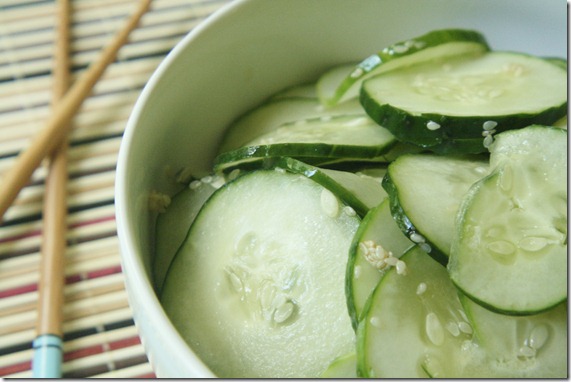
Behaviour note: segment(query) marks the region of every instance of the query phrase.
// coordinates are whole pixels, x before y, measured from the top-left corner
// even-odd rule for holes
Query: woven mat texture
[[[115,62],[109,67],[74,119],[70,137],[68,199],[68,220],[64,322],[64,353],[63,376],[69,378],[101,377],[106,378],[153,378],[154,374],[149,364],[134,325],[124,286],[116,228],[114,204],[114,180],[118,150],[127,119],[138,96],[155,68],[181,38],[229,0],[154,0],[150,11],[146,14],[126,45],[122,47]],[[18,154],[42,126],[51,109],[53,61],[57,3],[53,0],[0,0],[0,176],[10,168]],[[35,336],[38,273],[42,225],[41,215],[46,167],[41,165],[8,211],[0,228],[0,378],[31,378],[32,342]],[[137,0],[73,0],[72,5],[71,55],[73,79],[82,74],[137,6]]]

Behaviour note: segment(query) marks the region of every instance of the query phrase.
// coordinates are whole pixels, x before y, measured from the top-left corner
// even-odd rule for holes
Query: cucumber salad
[[[492,49],[478,30],[443,29],[395,43],[360,61],[329,68],[312,83],[292,86],[275,94],[234,121],[227,129],[209,176],[198,179],[181,175],[184,185],[178,194],[159,197],[165,209],[157,216],[153,273],[156,291],[169,318],[191,348],[217,376],[228,378],[358,378],[568,378],[567,286],[567,60]]]

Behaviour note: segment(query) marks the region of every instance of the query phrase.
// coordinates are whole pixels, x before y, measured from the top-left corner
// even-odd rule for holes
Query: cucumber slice
[[[376,286],[384,273],[393,266],[396,266],[396,262],[392,263],[388,257],[383,263],[382,259],[389,254],[396,259],[400,258],[414,243],[404,236],[392,217],[388,197],[383,202],[369,212],[362,221],[353,240],[349,253],[349,259],[347,265],[346,282],[347,306],[355,330],[360,320],[364,306],[369,296]],[[373,252],[378,247],[379,253]]]
[[[460,300],[471,323],[479,346],[485,351],[488,359],[489,372],[493,377],[501,378],[567,378],[568,357],[567,342],[568,337],[567,324],[567,305],[563,303],[546,312],[535,315],[525,316],[512,316],[499,314],[488,310],[477,304],[465,296],[461,296]]]
[[[562,68],[543,59],[528,55],[508,52],[489,52],[482,55],[450,58],[417,65],[375,76],[364,82],[361,94],[361,103],[369,116],[390,131],[400,140],[429,148],[436,148],[450,140],[481,140],[482,144],[469,147],[471,152],[485,152],[490,140],[487,136],[497,132],[524,127],[535,123],[549,125],[567,114],[567,73]]]
[[[240,117],[227,130],[218,153],[221,153],[239,148],[262,135],[272,131],[286,123],[292,123],[301,120],[322,117],[330,117],[338,115],[363,115],[364,111],[357,100],[340,105],[337,107],[325,109],[316,99],[301,97],[294,98],[281,98],[270,100],[246,113]]]
[[[456,214],[461,202],[471,185],[488,173],[488,162],[477,157],[440,156],[432,154],[409,154],[400,157],[389,165],[387,174],[383,181],[383,185],[390,198],[392,214],[404,234],[423,248],[442,264],[447,264],[454,233]]]
[[[387,195],[380,182],[373,177],[339,170],[319,168],[293,158],[283,157],[275,157],[264,161],[260,161],[249,170],[271,169],[284,170],[308,177],[325,187],[334,191],[346,205],[346,213],[356,213],[362,217],[366,215],[369,210],[375,207],[382,202]]]
[[[345,378],[357,379],[356,364],[356,352],[352,352],[350,353],[339,357],[334,360],[330,365],[318,378],[336,379]]]
[[[423,368],[424,364],[442,361],[442,375],[448,377],[458,377],[452,373],[458,365],[453,365],[461,352],[463,343],[471,340],[470,326],[463,317],[463,310],[454,286],[450,281],[445,267],[434,260],[416,245],[405,253],[400,259],[406,263],[407,275],[398,274],[394,268],[385,273],[366,305],[363,318],[358,327],[357,338],[358,374],[363,377],[380,378],[426,378],[427,374]]]
[[[533,314],[551,308],[567,298],[567,130],[542,126],[533,126],[500,134],[490,148],[491,152],[490,163],[493,170],[491,174],[475,184],[465,198],[459,211],[457,228],[448,266],[452,280],[465,294],[492,310],[509,314]]]
[[[556,65],[567,71],[568,65],[567,60],[563,58],[555,57],[547,57],[544,59],[551,63]]]
[[[320,76],[316,84],[316,92],[321,103],[326,106],[333,106],[334,103],[330,101],[335,97],[339,86],[355,69],[356,65],[355,63],[351,63],[338,66],[331,68]],[[355,86],[344,94],[343,101],[359,98],[359,87]]]
[[[565,116],[554,123],[553,126],[555,127],[567,129],[568,127],[568,119],[567,115]]]
[[[275,100],[293,98],[300,98],[317,99],[316,83],[308,83],[310,84],[295,85],[287,88],[271,96],[270,99],[271,101]]]
[[[358,372],[360,376],[380,378],[411,378],[418,377],[449,378],[558,378],[567,376],[567,310],[564,303],[543,314],[523,317],[507,316],[491,312],[461,296],[460,298],[445,269],[417,247],[413,247],[400,258],[406,263],[407,275],[400,275],[393,269],[389,270],[376,287],[367,304],[364,318],[359,324],[357,342]]]
[[[399,68],[436,59],[471,54],[480,54],[490,49],[483,35],[475,31],[459,29],[443,29],[435,30],[420,36],[393,44],[385,48],[376,54],[370,56],[355,66],[351,70],[341,67],[326,75],[332,77],[323,79],[323,82],[327,83],[319,93],[320,100],[324,105],[331,106],[352,98],[357,95],[363,81],[373,75],[387,72]],[[346,70],[348,71],[347,75],[339,81],[337,87],[333,86],[334,73],[336,76]]]
[[[282,171],[267,171],[261,170],[240,176],[216,191],[199,212],[167,275],[161,299],[165,311],[182,336],[206,364],[220,377],[246,378],[317,377],[337,357],[354,350],[354,333],[347,313],[343,282],[349,246],[361,220],[354,214],[347,214],[342,207],[332,214],[332,202],[341,204],[334,193],[305,176]]]
[[[365,115],[359,116],[342,116],[304,120],[283,125],[271,132],[262,135],[253,140],[246,143],[242,147],[232,151],[222,153],[215,158],[214,168],[216,172],[227,172],[243,163],[248,163],[260,158],[287,156],[302,159],[309,162],[317,164],[336,159],[346,161],[382,158],[397,142],[393,135],[385,129],[379,126]]]
[[[186,187],[173,196],[170,203],[165,212],[158,215],[155,228],[155,254],[152,269],[155,288],[159,294],[161,290],[165,276],[173,258],[181,244],[184,240],[191,225],[202,206],[206,201],[214,192],[218,188],[223,184],[224,180],[222,177],[214,176],[209,176],[198,180],[194,180]]]

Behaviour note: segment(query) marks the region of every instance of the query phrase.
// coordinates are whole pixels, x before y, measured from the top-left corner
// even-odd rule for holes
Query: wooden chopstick
[[[45,157],[54,151],[66,136],[69,128],[69,123],[79,108],[109,64],[113,62],[119,49],[125,44],[130,33],[137,25],[150,6],[151,0],[142,0],[138,8],[121,29],[117,33],[113,40],[102,52],[96,61],[92,63],[88,69],[69,89],[54,109],[50,117],[28,148],[21,152],[12,168],[4,176],[0,188],[0,220],[16,198],[20,191],[28,182],[34,171]]]
[[[61,378],[63,332],[62,332],[65,274],[64,270],[66,242],[67,192],[67,167],[68,159],[67,152],[68,140],[66,135],[51,154],[45,188],[43,211],[42,252],[38,290],[39,295],[36,325],[36,337],[34,343],[34,356],[32,366],[33,375],[37,378]],[[57,18],[58,22],[53,75],[53,99],[52,106],[55,107],[65,95],[71,81],[70,64],[70,19],[71,9],[69,0],[58,0]]]

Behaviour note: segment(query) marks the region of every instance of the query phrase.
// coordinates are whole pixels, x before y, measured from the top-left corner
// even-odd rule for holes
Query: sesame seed
[[[493,142],[493,136],[491,135],[489,135],[484,138],[483,144],[485,148],[489,148]]]
[[[416,232],[413,232],[410,236],[410,240],[416,243],[423,243],[426,241],[424,237]]]
[[[345,123],[344,122],[344,126],[351,127],[363,126],[367,125],[370,121],[367,117],[363,117],[361,118],[356,118],[352,119]]]
[[[321,193],[321,206],[323,210],[328,216],[333,217],[337,216],[339,212],[339,202],[334,194],[329,190],[324,188]]]
[[[409,49],[409,47],[405,45],[393,45],[392,47],[392,51],[395,53],[399,54],[406,53]]]
[[[385,259],[385,263],[390,266],[396,266],[399,260],[395,257],[388,257]]]
[[[354,272],[354,277],[355,279],[359,279],[360,275],[361,277],[362,270],[361,266],[357,265],[356,267],[355,265]]]
[[[489,130],[493,130],[497,125],[497,122],[489,120],[483,123],[483,129],[489,131]]]
[[[423,282],[422,282],[418,284],[416,292],[417,295],[421,295],[426,292],[427,288],[427,284]]]
[[[149,195],[148,200],[148,204],[149,210],[153,212],[164,213],[171,202],[171,198],[167,195],[156,191],[152,191]]]
[[[429,244],[425,243],[420,243],[419,245],[420,249],[427,253],[430,253],[431,251],[431,246]]]
[[[437,130],[441,128],[441,125],[436,122],[432,121],[429,121],[426,125],[426,126],[429,130],[433,131]]]
[[[189,184],[189,188],[192,190],[195,190],[199,188],[202,184],[203,183],[199,180],[194,180]]]
[[[350,75],[351,78],[357,78],[363,75],[363,73],[364,73],[362,68],[356,68]]]
[[[212,181],[210,184],[212,187],[217,189],[221,187],[225,184],[225,181],[223,177],[219,176],[214,176]]]
[[[356,216],[356,212],[353,208],[349,206],[345,206],[344,208],[343,206],[343,212],[348,216]]]
[[[201,179],[201,180],[203,183],[207,183],[207,184],[212,182],[213,178],[213,177],[209,175],[210,176],[206,176]]]
[[[231,171],[228,176],[228,180],[232,180],[237,178],[240,173],[240,169],[235,169]]]
[[[404,261],[400,260],[398,260],[396,264],[396,268],[397,274],[401,275],[405,275],[407,270],[406,264]]]
[[[379,328],[381,325],[380,319],[377,317],[371,317],[369,321],[372,326]]]

